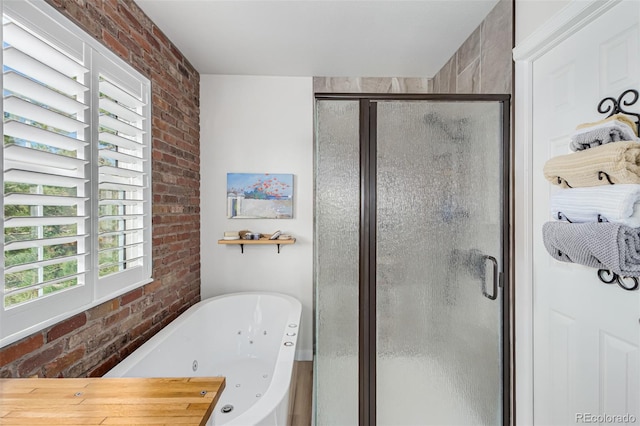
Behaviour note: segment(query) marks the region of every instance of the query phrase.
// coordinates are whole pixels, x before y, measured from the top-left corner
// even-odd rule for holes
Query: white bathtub
[[[105,377],[187,377],[226,376],[226,385],[208,425],[248,426],[253,425],[286,425],[290,397],[289,392],[301,312],[300,302],[291,297],[275,293],[236,293],[204,300],[191,307],[105,375]],[[222,408],[229,405],[233,406],[233,411],[222,413]]]

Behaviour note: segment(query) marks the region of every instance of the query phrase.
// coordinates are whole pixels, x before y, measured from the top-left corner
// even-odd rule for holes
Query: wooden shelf
[[[239,245],[241,249],[241,253],[244,253],[244,245],[277,245],[277,250],[280,254],[280,246],[294,244],[296,240],[294,238],[287,240],[281,240],[277,239],[275,240],[271,240],[267,238],[261,238],[258,240],[245,240],[241,239],[235,240],[226,240],[222,239],[218,240],[218,244],[229,245]]]

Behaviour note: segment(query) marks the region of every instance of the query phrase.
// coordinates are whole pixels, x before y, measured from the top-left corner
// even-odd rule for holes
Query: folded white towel
[[[611,185],[592,187],[562,189],[553,194],[550,201],[551,211],[554,218],[579,223],[605,221],[622,224],[631,227],[640,227],[640,184],[616,184]]]
[[[571,137],[571,141],[570,148],[574,151],[578,151],[594,147],[608,143],[622,141],[640,141],[631,127],[625,122],[618,120],[612,120],[588,127],[578,128]]]
[[[615,128],[620,128],[628,138],[638,139],[637,135],[635,134],[634,130],[629,123],[621,120],[607,120],[587,126],[581,126],[577,128],[574,132],[575,135],[586,133],[590,131],[598,129]]]

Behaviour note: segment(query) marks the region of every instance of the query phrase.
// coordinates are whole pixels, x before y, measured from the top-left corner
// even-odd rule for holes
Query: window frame
[[[86,272],[84,276],[84,284],[61,290],[49,295],[6,308],[3,295],[0,307],[0,348],[63,320],[153,281],[152,274],[152,158],[151,154],[152,92],[151,81],[51,6],[44,2],[12,1],[1,1],[2,13],[30,28],[37,29],[38,34],[70,55],[83,60],[83,66],[89,70],[85,75],[89,89],[85,94],[85,101],[89,107],[85,111],[85,120],[90,125],[86,128],[84,140],[88,142],[86,149],[89,154],[84,174],[86,180],[84,191],[88,199],[83,206],[89,218],[86,222],[87,238]],[[144,181],[143,196],[143,247],[142,266],[118,272],[99,278],[98,251],[99,158],[98,139],[100,110],[99,105],[100,94],[98,82],[101,74],[142,99],[143,130],[142,143]],[[4,291],[5,256],[1,256],[0,263]],[[4,145],[0,152],[0,159],[4,165]],[[0,200],[3,213],[5,205],[3,196]],[[4,133],[4,119],[0,124]],[[4,172],[1,179],[4,189]],[[2,236],[4,246],[4,224]]]

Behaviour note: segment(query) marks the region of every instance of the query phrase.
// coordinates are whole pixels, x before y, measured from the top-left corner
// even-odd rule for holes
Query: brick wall
[[[81,313],[19,341],[0,350],[0,377],[68,377],[99,376],[103,374],[165,326],[178,315],[200,299],[199,134],[199,74],[174,46],[132,0],[46,0],[108,47],[152,81],[153,191],[153,242],[154,282]]]

